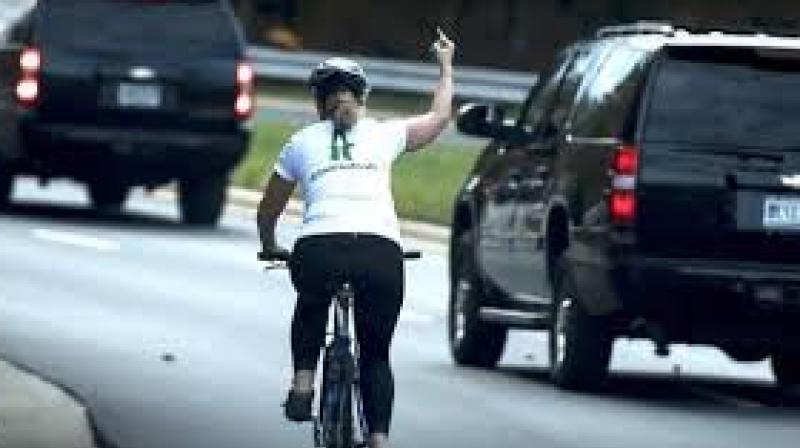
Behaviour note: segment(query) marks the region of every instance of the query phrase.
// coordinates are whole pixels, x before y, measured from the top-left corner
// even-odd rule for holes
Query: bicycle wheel
[[[354,448],[353,429],[352,406],[352,387],[343,383],[340,397],[335,439],[337,444],[333,445],[337,448]]]
[[[338,352],[332,348],[327,349],[323,369],[323,380],[320,407],[323,440],[325,448],[353,448],[354,444],[353,431],[353,371],[352,357],[347,353]]]

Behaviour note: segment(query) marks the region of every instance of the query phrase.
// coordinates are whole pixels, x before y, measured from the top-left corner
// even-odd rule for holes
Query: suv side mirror
[[[500,137],[511,129],[506,129],[505,118],[505,111],[501,106],[494,105],[467,103],[458,110],[456,124],[459,132],[466,135],[478,137],[493,138]]]

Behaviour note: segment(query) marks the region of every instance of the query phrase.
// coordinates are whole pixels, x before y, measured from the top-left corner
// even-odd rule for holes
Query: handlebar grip
[[[261,251],[263,252],[259,252],[257,256],[259,261],[274,262],[289,262],[291,257],[291,253],[287,252],[265,252]]]
[[[404,259],[410,260],[414,260],[421,259],[422,255],[421,251],[408,251],[403,254]]]

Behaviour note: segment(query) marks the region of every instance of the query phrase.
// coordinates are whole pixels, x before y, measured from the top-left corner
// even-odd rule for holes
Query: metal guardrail
[[[531,86],[535,84],[538,78],[536,74],[470,67],[456,67],[455,76],[455,92],[457,97],[464,99],[510,103],[521,103],[525,98]],[[372,58],[354,57],[358,62],[362,64],[374,89],[408,93],[417,93],[430,94],[439,77],[439,69],[434,63],[414,63]],[[263,47],[249,47],[248,54],[259,78],[296,82],[306,82],[311,71],[320,61],[336,55],[322,52],[294,52]]]

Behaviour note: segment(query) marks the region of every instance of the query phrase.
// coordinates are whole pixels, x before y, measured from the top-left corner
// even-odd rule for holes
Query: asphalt
[[[0,216],[0,356],[47,379],[81,400],[96,426],[102,445],[121,448],[312,447],[310,428],[283,422],[280,406],[289,378],[288,330],[294,297],[286,272],[265,273],[254,257],[257,247],[252,210],[231,205],[219,231],[189,229],[179,224],[174,203],[159,196],[136,195],[124,215],[98,215],[89,211],[84,191],[69,184],[55,184],[43,190],[31,182],[20,182],[13,209]],[[736,364],[714,349],[677,347],[668,359],[656,359],[650,343],[621,341],[616,345],[610,384],[599,394],[567,393],[554,388],[547,379],[545,339],[541,334],[513,333],[501,365],[493,371],[457,368],[449,359],[444,328],[447,291],[446,245],[408,237],[405,246],[424,250],[424,259],[407,265],[407,296],[392,352],[398,395],[392,437],[395,447],[650,447],[794,447],[800,438],[800,394],[778,394],[766,363]],[[290,245],[297,230],[297,219],[289,215],[279,227],[279,240]]]

